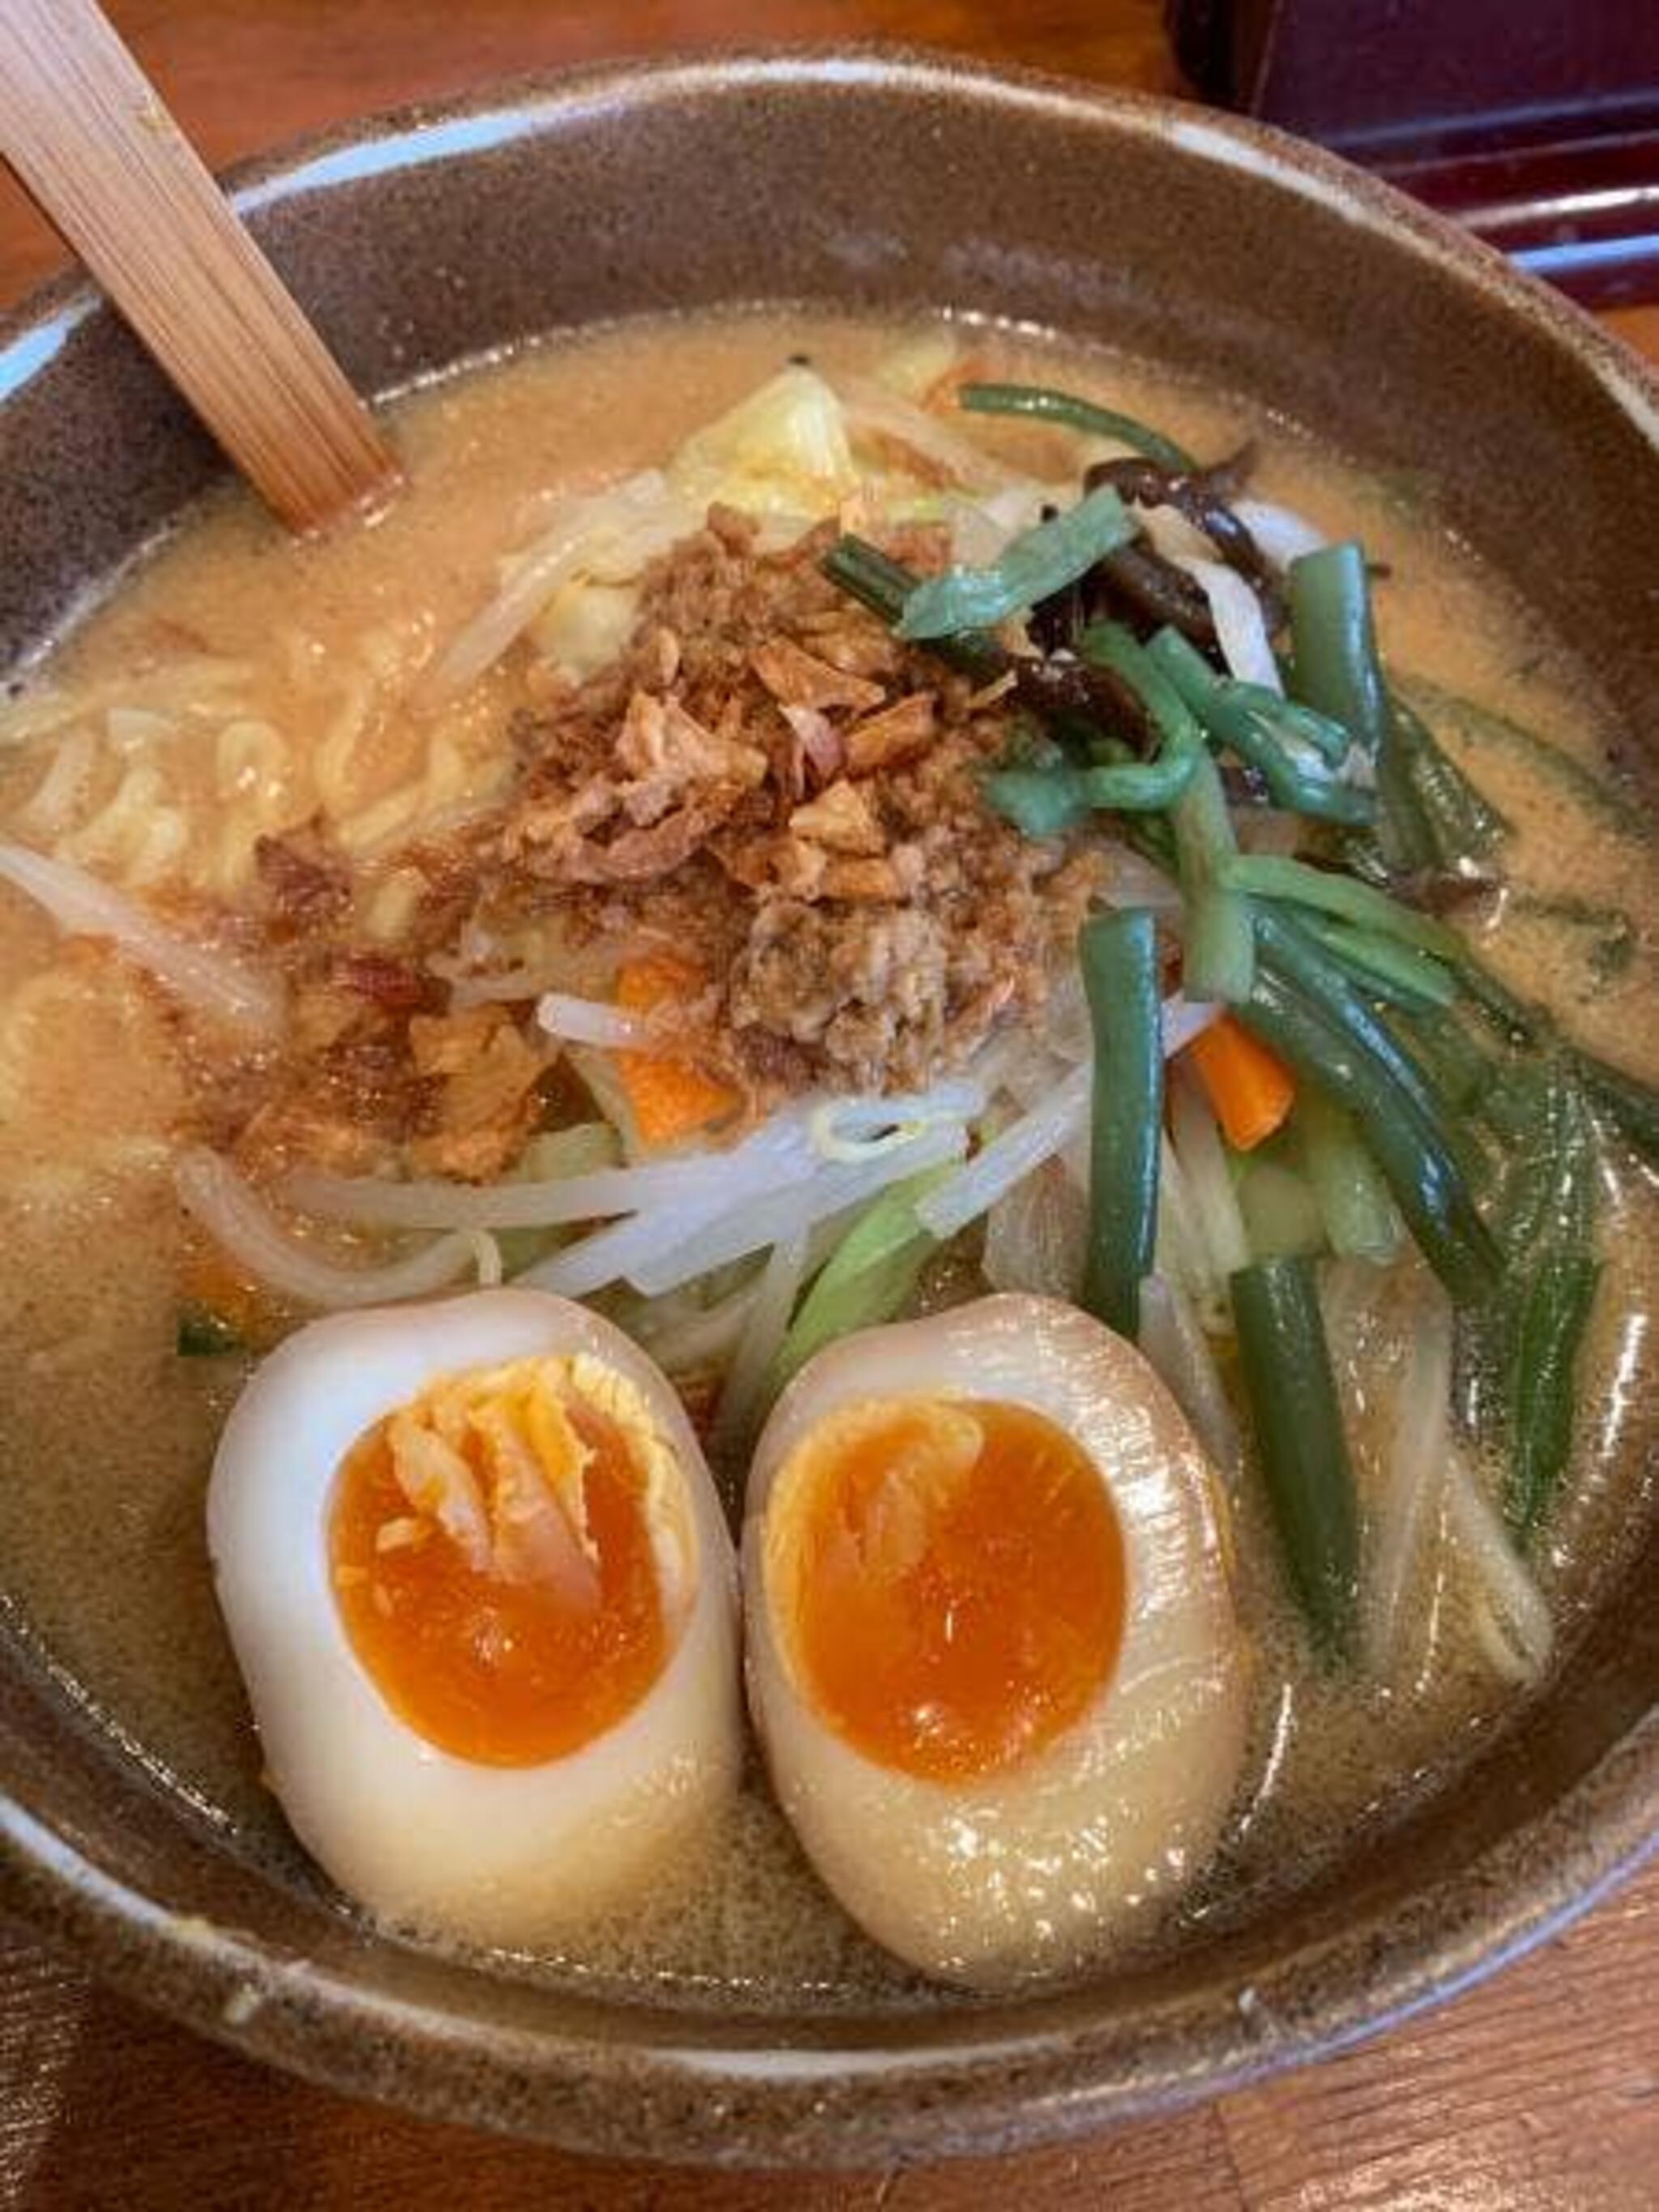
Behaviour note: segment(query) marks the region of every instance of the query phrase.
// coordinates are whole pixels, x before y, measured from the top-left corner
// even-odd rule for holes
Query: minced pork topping
[[[213,1135],[248,1155],[299,1155],[347,1170],[383,1165],[477,1180],[505,1172],[556,1102],[559,1050],[535,1024],[533,997],[449,1010],[456,975],[513,967],[514,935],[551,922],[580,974],[603,973],[605,952],[662,947],[697,979],[668,1017],[672,1049],[731,1085],[753,1114],[809,1088],[889,1091],[917,1087],[963,1062],[994,1028],[1032,1013],[1097,885],[1095,861],[1062,841],[1030,841],[983,805],[977,772],[1007,752],[1012,724],[1000,685],[981,690],[898,640],[820,574],[832,526],[781,551],[762,550],[750,518],[720,508],[647,573],[631,646],[587,682],[550,681],[544,704],[514,724],[515,770],[507,794],[453,834],[398,855],[422,885],[396,942],[366,939],[350,864],[309,833],[264,843],[257,929],[294,979],[295,1017],[288,1049],[216,1086],[204,1111]],[[944,534],[918,526],[888,536],[888,550],[923,573],[943,565]]]

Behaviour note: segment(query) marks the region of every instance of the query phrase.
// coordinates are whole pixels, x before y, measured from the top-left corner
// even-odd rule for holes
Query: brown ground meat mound
[[[783,551],[763,551],[750,519],[719,509],[647,574],[634,641],[618,661],[584,684],[556,686],[544,711],[514,724],[515,778],[508,797],[461,836],[405,854],[428,885],[401,945],[369,951],[349,941],[341,863],[307,837],[280,842],[260,855],[266,943],[287,959],[297,994],[294,1042],[281,1061],[236,1092],[242,1148],[362,1164],[395,1158],[414,1170],[481,1179],[504,1170],[537,1124],[554,1056],[525,1005],[447,1014],[446,983],[461,945],[507,940],[528,921],[556,920],[567,941],[589,950],[658,944],[695,963],[702,978],[674,1046],[735,1085],[757,1111],[805,1088],[911,1089],[962,1062],[997,1024],[1032,1012],[1097,880],[1093,861],[1060,842],[1030,842],[982,805],[977,772],[1006,752],[1011,732],[1003,705],[891,635],[820,574],[830,526]],[[943,564],[943,536],[914,528],[888,539],[891,552],[923,572]]]
[[[1007,717],[927,654],[906,647],[823,578],[817,563],[835,533],[827,528],[781,553],[760,552],[749,519],[714,510],[708,527],[660,562],[647,583],[636,643],[623,665],[570,693],[520,738],[525,781],[494,834],[493,860],[522,895],[579,899],[599,884],[614,887],[601,926],[648,929],[665,880],[696,886],[681,947],[695,951],[717,985],[703,1048],[762,1093],[812,1085],[888,1090],[920,1085],[969,1054],[999,1019],[1028,1012],[1042,994],[1054,955],[1073,938],[1093,881],[1092,866],[1058,844],[1033,844],[982,805],[975,772],[1008,745]],[[945,550],[937,532],[914,530],[890,549],[919,569],[937,569]]]

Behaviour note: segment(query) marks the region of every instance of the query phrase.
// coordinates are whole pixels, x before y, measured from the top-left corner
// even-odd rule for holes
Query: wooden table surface
[[[1073,2149],[860,2179],[711,2177],[591,2161],[401,2118],[265,2072],[116,2000],[21,1933],[0,1931],[0,2208],[352,2207],[368,2212],[531,2206],[559,2212],[965,2211],[1003,2199],[1036,2212],[1232,2212],[1232,2208],[1385,2208],[1393,2212],[1601,2212],[1659,2207],[1659,1865],[1546,1950],[1460,2001],[1318,2068]],[[184,125],[215,166],[368,108],[451,92],[493,76],[628,52],[734,40],[899,37],[1153,89],[1177,89],[1152,0],[119,0],[112,11]],[[58,244],[6,179],[0,178],[0,304],[58,264]],[[1613,318],[1625,336],[1659,359],[1659,308]]]

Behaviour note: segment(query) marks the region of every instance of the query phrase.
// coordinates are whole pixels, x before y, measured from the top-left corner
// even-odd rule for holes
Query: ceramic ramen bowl
[[[1274,133],[1165,104],[901,53],[853,51],[597,69],[362,124],[244,173],[241,207],[361,390],[379,392],[525,337],[641,312],[776,299],[881,313],[951,307],[1109,341],[1252,396],[1368,465],[1431,471],[1446,520],[1583,650],[1627,729],[1650,727],[1659,682],[1659,391],[1638,362],[1577,313],[1387,189]],[[14,1796],[3,1900],[122,1990],[252,2054],[344,2090],[588,2150],[690,2160],[847,2164],[1022,2144],[1165,2106],[1317,2055],[1455,1990],[1547,1934],[1642,1857],[1659,1831],[1659,1526],[1541,1696],[1450,1791],[1321,1872],[1262,1919],[1089,1988],[981,2004],[921,1998],[895,2010],[751,2012],[730,2001],[613,2002],[447,1961],[368,1933],[312,1887],[264,1873],[63,1688],[20,1632],[0,1654],[0,1769]],[[82,286],[43,293],[0,330],[0,655],[8,659],[188,503],[222,464],[122,326]]]

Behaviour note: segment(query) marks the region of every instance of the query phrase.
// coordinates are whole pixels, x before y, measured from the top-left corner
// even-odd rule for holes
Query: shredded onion
[[[1158,1271],[1186,1291],[1197,1306],[1206,1328],[1218,1334],[1224,1330],[1230,1319],[1225,1281],[1216,1270],[1199,1220],[1198,1210],[1182,1165],[1167,1135],[1161,1133],[1154,1261]]]
[[[536,1008],[536,1021],[546,1034],[562,1041],[607,1048],[647,1049],[660,1040],[660,1026],[651,1018],[604,1002],[550,991],[540,997]]]
[[[1205,1334],[1191,1305],[1178,1288],[1160,1273],[1153,1273],[1141,1281],[1139,1348],[1174,1396],[1213,1465],[1231,1486],[1237,1482],[1241,1463],[1239,1431],[1224,1386]]]
[[[867,1162],[826,1166],[807,1182],[775,1193],[756,1204],[731,1208],[682,1236],[679,1220],[657,1218],[655,1248],[627,1269],[629,1282],[647,1295],[656,1295],[789,1236],[851,1206],[866,1201],[890,1184],[963,1155],[967,1132],[958,1124],[938,1124],[918,1130],[908,1141]]]
[[[1021,1108],[1031,1110],[1042,1103],[1073,1063],[1062,1054],[1030,1045],[1017,1062],[1008,1067],[1000,1087]]]
[[[1086,1126],[1090,1106],[1091,1073],[1086,1064],[1073,1068],[1039,1104],[1014,1121],[956,1174],[926,1194],[916,1207],[921,1225],[941,1240],[955,1235],[1046,1159],[1050,1158]]]
[[[1137,516],[1154,550],[1164,559],[1181,565],[1193,559],[1208,559],[1213,551],[1209,538],[1176,507],[1166,504],[1139,509]]]
[[[759,1291],[759,1283],[749,1283],[711,1306],[696,1305],[659,1327],[652,1324],[656,1307],[645,1309],[645,1319],[634,1333],[659,1365],[671,1373],[684,1373],[727,1361],[741,1339]]]
[[[501,1230],[550,1227],[650,1210],[659,1224],[681,1206],[702,1214],[750,1201],[814,1173],[806,1116],[798,1108],[776,1115],[730,1150],[562,1176],[477,1188],[436,1180],[401,1182],[300,1170],[285,1180],[284,1195],[304,1212],[361,1224],[406,1228]],[[570,1260],[593,1238],[559,1256]]]
[[[1214,1115],[1198,1082],[1184,1066],[1173,1072],[1169,1091],[1172,1143],[1191,1197],[1195,1229],[1206,1247],[1213,1276],[1222,1284],[1249,1262],[1249,1250],[1242,1213]]]
[[[649,1296],[660,1295],[845,1208],[896,1179],[961,1153],[967,1140],[960,1124],[927,1128],[876,1161],[840,1166],[814,1162],[807,1147],[805,1121],[799,1111],[780,1116],[731,1153],[669,1163],[634,1171],[664,1177],[646,1209],[592,1234],[526,1271],[524,1282],[579,1297],[623,1279]],[[778,1149],[781,1158],[760,1176],[751,1158],[734,1179],[729,1167],[763,1138]],[[718,1165],[728,1170],[721,1181],[709,1174]],[[672,1170],[684,1179],[671,1187],[665,1182]]]
[[[1172,874],[1128,848],[1112,845],[1109,852],[1110,872],[1103,896],[1112,908],[1146,907],[1164,921],[1179,916],[1184,911],[1180,884]]]
[[[386,1265],[350,1267],[324,1261],[290,1237],[238,1171],[216,1153],[197,1147],[181,1155],[175,1170],[179,1200],[229,1255],[260,1282],[288,1296],[328,1310],[398,1302],[441,1290],[472,1268],[482,1282],[500,1281],[500,1259],[492,1238],[473,1231],[454,1231],[438,1238],[419,1252]]]
[[[1086,1204],[1056,1160],[1034,1170],[994,1202],[988,1211],[981,1267],[988,1281],[996,1291],[1024,1292],[1076,1302],[1084,1275],[1087,1229]]]
[[[285,1004],[280,988],[273,980],[174,933],[135,902],[75,865],[9,842],[0,842],[0,876],[40,905],[64,931],[73,934],[106,936],[116,942],[124,953],[194,1009],[244,1028],[270,1032],[281,1028]]]
[[[992,494],[1029,486],[1029,478],[995,459],[933,415],[875,380],[854,376],[840,379],[837,387],[846,420],[853,429],[873,432],[905,445],[944,471],[968,490]]]
[[[1436,1494],[1444,1480],[1448,1452],[1452,1357],[1452,1318],[1449,1306],[1439,1292],[1426,1288],[1415,1318],[1410,1347],[1395,1396],[1382,1492],[1369,1571],[1364,1579],[1364,1644],[1369,1662],[1376,1674],[1386,1680],[1395,1672],[1401,1641],[1402,1602]]]
[[[1498,1633],[1502,1648],[1512,1656],[1511,1678],[1537,1682],[1547,1668],[1553,1646],[1554,1627],[1547,1599],[1511,1543],[1504,1522],[1477,1480],[1463,1453],[1453,1448],[1447,1458],[1448,1500],[1452,1529],[1477,1581],[1476,1617]]]
[[[1247,580],[1229,566],[1212,560],[1179,556],[1176,563],[1199,584],[1209,605],[1223,659],[1232,677],[1282,695],[1283,686],[1257,594]]]
[[[788,1328],[808,1261],[809,1232],[805,1227],[795,1230],[772,1247],[734,1358],[722,1389],[710,1439],[711,1449],[717,1461],[735,1457],[748,1443],[758,1416],[769,1370]]]
[[[1161,1021],[1163,1048],[1166,1059],[1179,1054],[1198,1036],[1212,1025],[1223,1010],[1218,1003],[1188,1000],[1177,991],[1163,1001]]]
[[[1280,505],[1252,498],[1241,498],[1231,502],[1232,511],[1249,531],[1263,556],[1280,568],[1287,568],[1294,559],[1317,550],[1328,542],[1325,534],[1299,514]]]
[[[957,1079],[943,1082],[925,1092],[886,1098],[872,1096],[827,1099],[812,1110],[810,1123],[812,1149],[823,1159],[840,1164],[872,1158],[911,1139],[918,1129],[940,1123],[965,1123],[983,1112],[988,1100],[982,1085],[970,1079]]]

